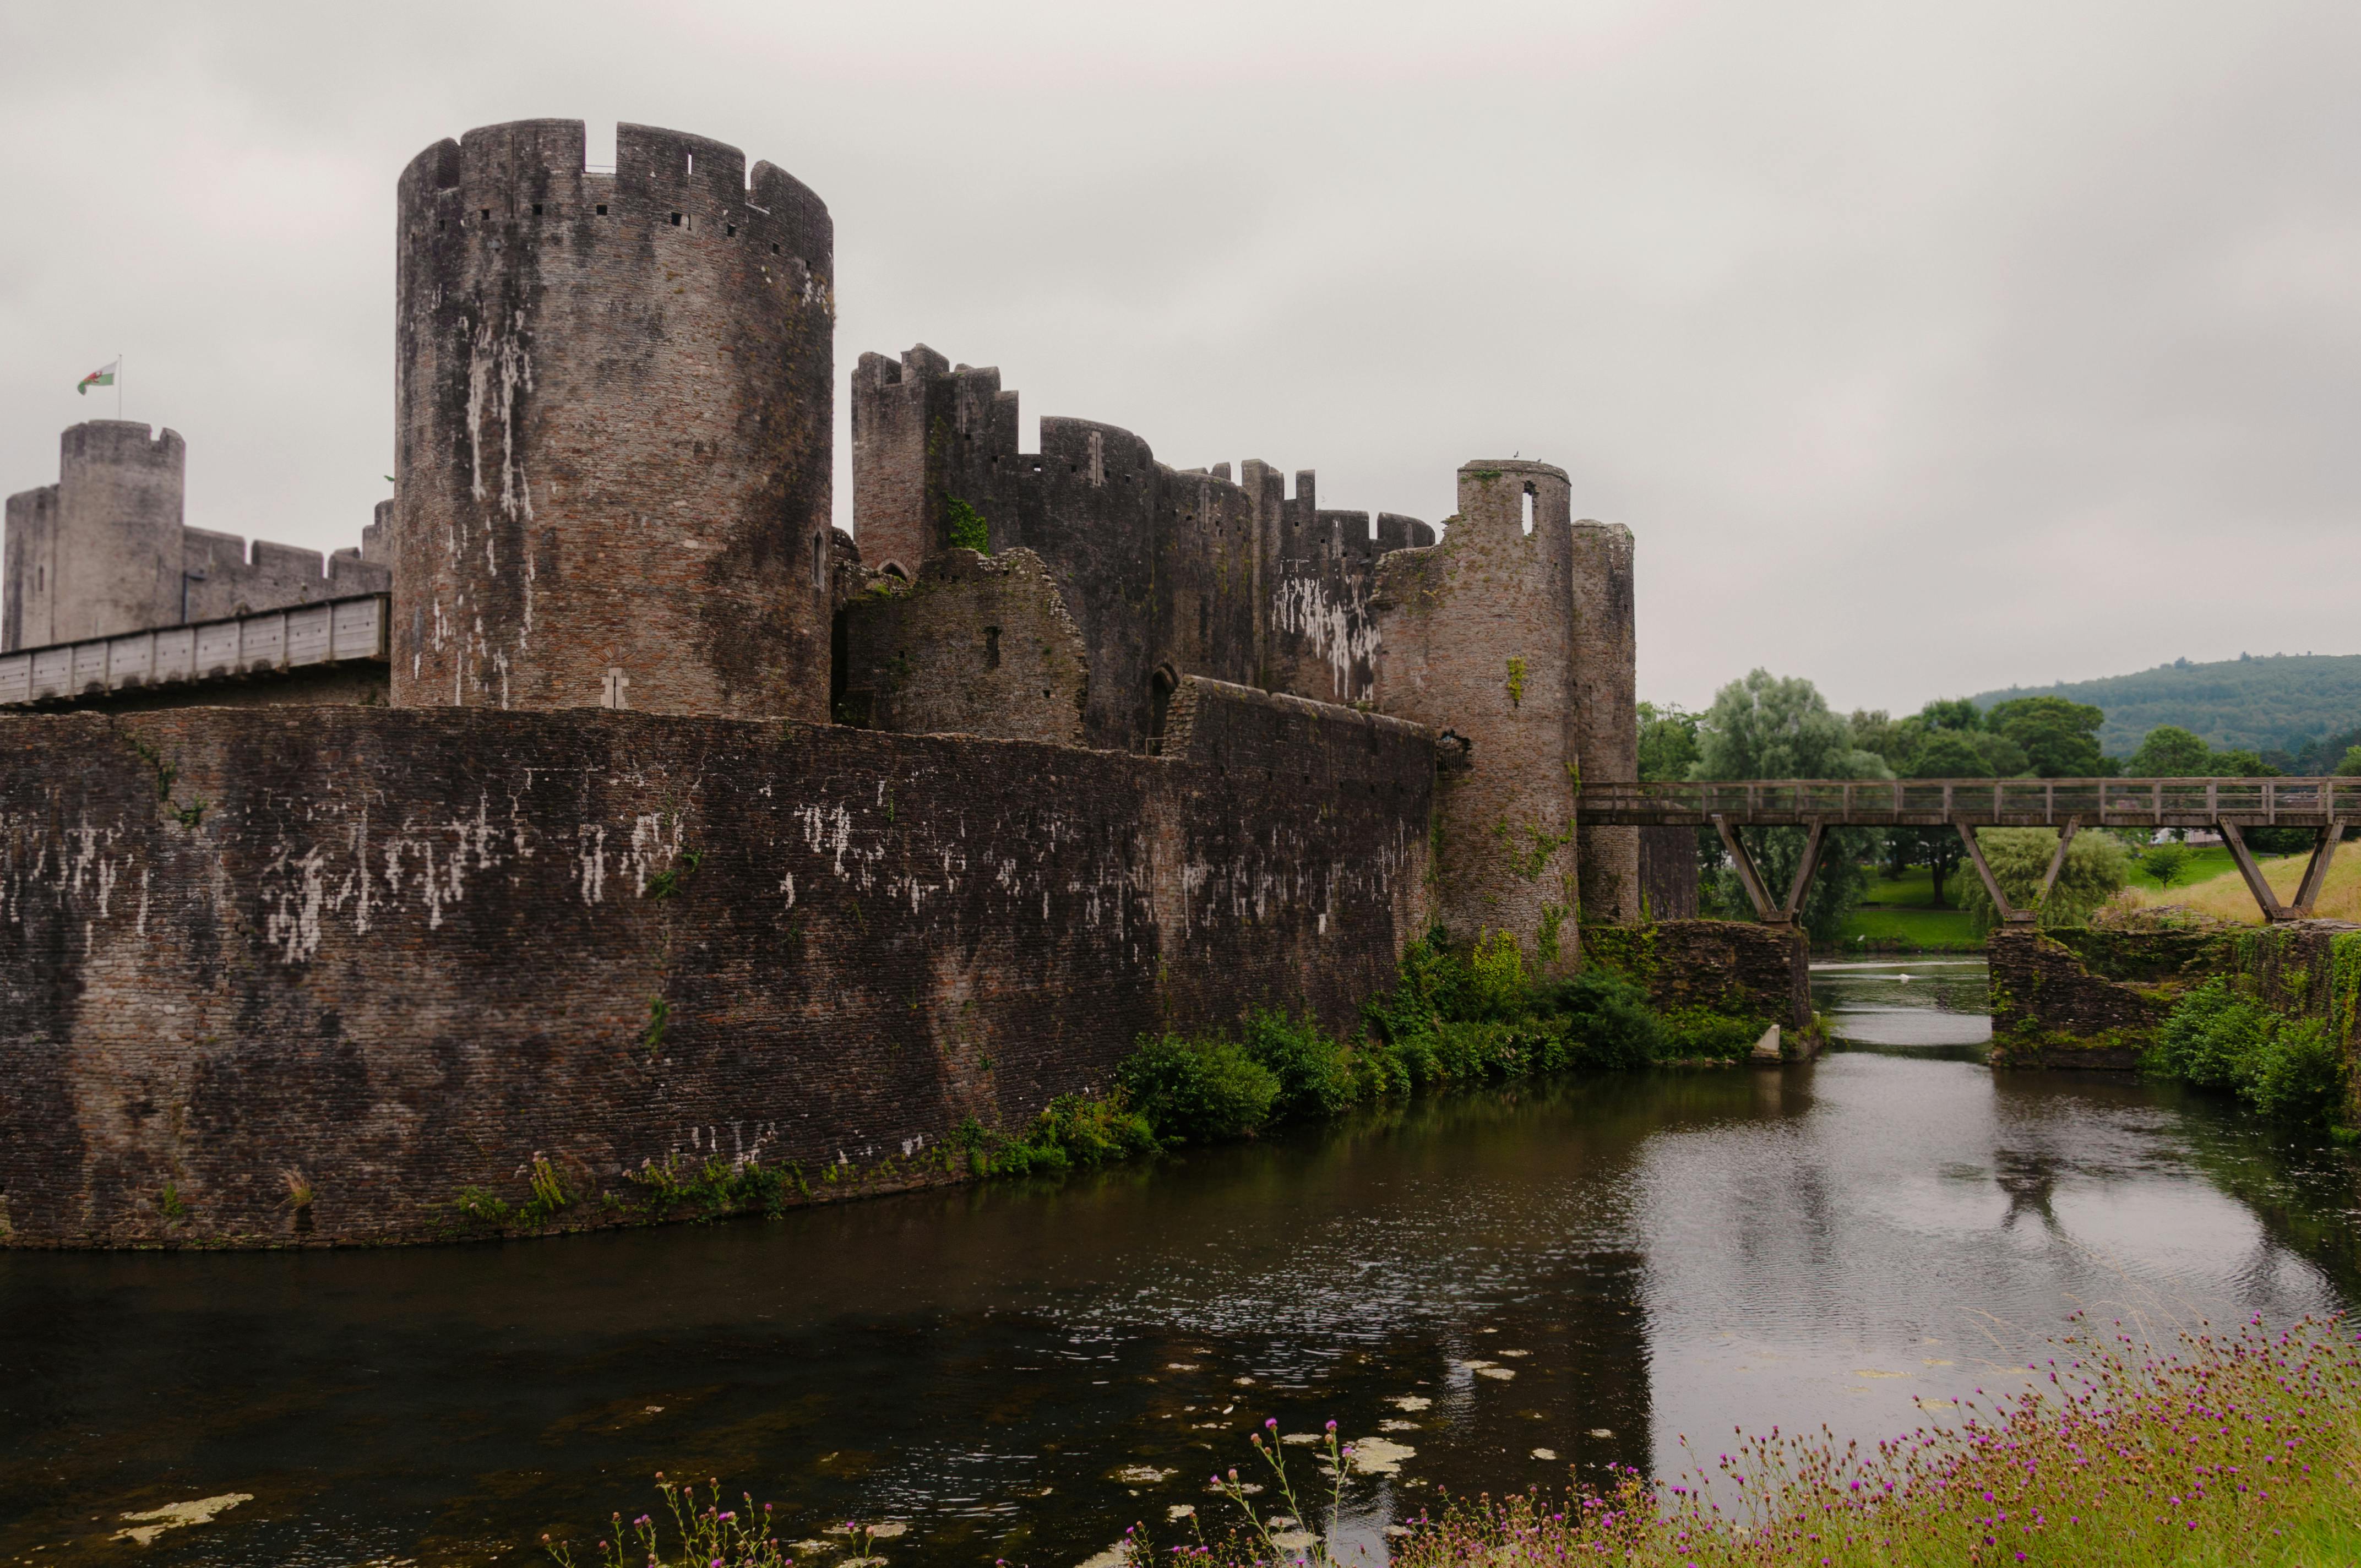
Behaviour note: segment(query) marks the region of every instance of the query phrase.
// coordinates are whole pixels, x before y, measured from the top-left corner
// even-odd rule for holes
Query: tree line
[[[2285,771],[2249,749],[2217,750],[2185,728],[2156,725],[2127,761],[2108,758],[2099,747],[2104,710],[2048,694],[2011,699],[1982,707],[1971,698],[1939,699],[1900,719],[1884,710],[1833,711],[1811,680],[1757,670],[1722,687],[1704,712],[1643,702],[1638,706],[1641,780],[1852,779],[2275,776]],[[1816,940],[1830,941],[1880,866],[1896,879],[1912,866],[1927,868],[1937,907],[1961,906],[1989,924],[1991,902],[1978,879],[1960,874],[1964,850],[1954,828],[1830,828],[1821,868],[1806,897],[1800,917]],[[2125,883],[2133,854],[2147,852],[2143,835],[2089,832],[2076,837],[2044,917],[2081,918]],[[1753,914],[1716,833],[1698,832],[1701,911],[1749,919]],[[1984,829],[1979,842],[2004,883],[2013,881],[2019,861],[2037,859],[2037,882],[2056,842],[2051,829]],[[1748,848],[1772,887],[1784,888],[1802,857],[1806,833],[1800,828],[1749,829]],[[2310,848],[2309,830],[2251,830],[2246,837],[2263,853],[2289,853]],[[2342,776],[2361,776],[2361,731],[2332,770]]]

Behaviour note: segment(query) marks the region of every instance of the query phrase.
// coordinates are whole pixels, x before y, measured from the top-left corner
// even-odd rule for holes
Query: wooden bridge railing
[[[2311,918],[2345,826],[2361,816],[2361,778],[2235,778],[1840,781],[1793,780],[1582,784],[1577,793],[1577,819],[1591,826],[1689,826],[1716,828],[1756,911],[1766,923],[1794,925],[1819,859],[1827,828],[1840,826],[1952,828],[2004,922],[2031,924],[2058,878],[2073,836],[2084,826],[2140,828],[2196,828],[2218,830],[2267,921]],[[2032,910],[2013,909],[1984,859],[1974,831],[1982,827],[2045,827],[2059,828],[2059,842]],[[2243,829],[2263,826],[2315,829],[2313,850],[2293,902],[2284,904],[2264,878],[2243,839]],[[1774,903],[1736,830],[1747,827],[1799,827],[1807,829],[1806,850],[1784,902]]]
[[[1793,780],[1583,784],[1576,806],[1582,821],[1592,825],[1708,826],[1719,817],[1736,826],[2003,826],[2062,827],[2070,818],[2082,826],[2212,828],[2227,819],[2242,827],[2324,827],[2330,822],[2361,819],[2361,778],[2235,778],[1840,781]]]

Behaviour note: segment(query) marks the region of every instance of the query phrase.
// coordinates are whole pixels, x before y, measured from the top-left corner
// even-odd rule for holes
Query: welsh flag
[[[115,385],[120,359],[93,371],[78,383],[77,389],[79,395],[84,395],[93,387],[106,387]]]

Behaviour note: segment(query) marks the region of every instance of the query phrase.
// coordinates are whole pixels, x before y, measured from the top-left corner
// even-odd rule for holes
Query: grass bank
[[[2237,871],[2228,865],[2227,852],[2209,847],[2192,853],[2192,865],[2202,871],[2198,856],[2217,855],[2224,869],[2199,879],[2183,878],[2169,889],[2160,889],[2136,876],[2114,901],[2127,909],[2181,908],[2215,919],[2246,924],[2262,924],[2262,914]],[[2340,847],[2314,911],[2319,918],[2361,922],[2361,843],[2349,842]],[[2283,902],[2290,900],[2298,889],[2309,857],[2299,855],[2262,861],[2258,869]]]
[[[2169,1348],[2143,1345],[2115,1324],[2079,1318],[2043,1365],[2047,1384],[1986,1409],[1966,1400],[1959,1425],[1921,1427],[1866,1447],[1819,1431],[1682,1442],[1691,1468],[1669,1480],[1626,1473],[1610,1488],[1454,1498],[1404,1524],[1389,1552],[1395,1568],[1558,1568],[1582,1559],[1691,1568],[1892,1568],[2028,1563],[2043,1568],[2151,1568],[2192,1564],[2321,1565],[2361,1561],[2361,1349],[2345,1321],[2307,1319],[2277,1334],[2252,1321],[2231,1332],[2186,1334]],[[1300,1488],[1278,1442],[1255,1432],[1237,1469],[1215,1477],[1229,1517],[1190,1520],[1191,1540],[1159,1546],[1134,1524],[1118,1561],[1142,1568],[1162,1557],[1215,1568],[1337,1568],[1326,1531],[1358,1482],[1356,1446],[1339,1442],[1330,1422],[1325,1476]],[[798,1556],[815,1568],[879,1565],[876,1528],[840,1524],[832,1540],[783,1544],[768,1508],[679,1488],[660,1478],[664,1517],[615,1518],[580,1558],[563,1541],[543,1541],[562,1568],[783,1568]]]
[[[1874,873],[1860,904],[1845,916],[1830,950],[1848,952],[1982,951],[1985,942],[1966,912],[1957,906],[1960,883],[1958,873],[1946,879],[1947,906],[1938,907],[1933,901],[1933,883],[1927,867],[1910,867],[1900,877]]]

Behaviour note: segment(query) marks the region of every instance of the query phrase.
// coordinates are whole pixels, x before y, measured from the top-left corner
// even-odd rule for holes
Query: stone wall
[[[1688,828],[1644,828],[1636,829],[1642,919],[1653,921],[1692,920],[1698,917],[1700,892],[1696,829]]]
[[[484,1202],[527,1203],[537,1160],[566,1199],[541,1218],[560,1225],[612,1223],[642,1214],[642,1162],[792,1162],[816,1192],[855,1172],[870,1186],[948,1179],[941,1141],[966,1121],[1017,1129],[1056,1094],[1099,1085],[1143,1030],[1224,1025],[1252,1005],[1305,1005],[1335,1025],[1391,980],[1400,946],[1424,928],[1432,741],[1411,725],[1194,684],[1180,695],[1187,729],[1168,758],[812,727],[631,715],[336,707],[0,718],[0,1227],[16,1245],[246,1245],[413,1240],[467,1234]]]
[[[67,428],[60,438],[60,482],[14,495],[7,499],[5,549],[0,551],[0,652],[175,626],[388,590],[391,574],[356,550],[341,550],[325,558],[314,551],[183,526],[186,445],[179,433],[134,422],[94,421]]]
[[[1297,472],[1291,499],[1284,475],[1258,461],[1180,471],[1158,462],[1148,442],[1118,426],[1078,419],[1043,418],[1038,454],[1019,451],[1018,394],[1001,389],[998,370],[951,365],[923,344],[898,357],[863,354],[852,378],[854,532],[866,568],[917,577],[927,561],[950,548],[953,514],[982,520],[992,552],[1026,547],[1044,560],[1083,637],[1091,673],[1083,722],[1087,744],[1110,750],[1150,750],[1177,681],[1193,674],[1343,704],[1370,697],[1379,649],[1367,605],[1372,573],[1385,552],[1434,542],[1434,531],[1413,518],[1320,510],[1312,474]]]
[[[1510,933],[1537,973],[1566,973],[1578,962],[1574,936],[1579,893],[1575,825],[1574,670],[1571,643],[1572,549],[1567,477],[1548,465],[1501,460],[1468,464],[1459,472],[1459,508],[1438,545],[1390,554],[1381,566],[1371,600],[1383,652],[1376,692],[1378,708],[1465,738],[1467,762],[1449,773],[1438,795],[1439,916],[1455,938],[1470,941],[1494,930]]]
[[[2133,931],[2080,928],[1995,928],[1988,941],[1993,1036],[1993,1060],[1999,1065],[2133,1070],[2181,995],[2218,976],[2279,1012],[2334,1022],[2350,1062],[2355,1049],[2352,998],[2335,986],[2334,946],[2361,927],[2336,921],[2314,920],[2242,929]]]
[[[1633,783],[1638,781],[1634,539],[1625,526],[1580,519],[1572,524],[1572,722],[1571,749],[1582,779],[1596,783]],[[1645,918],[1641,879],[1639,828],[1582,825],[1578,828],[1578,876],[1583,919],[1628,924]],[[1656,911],[1657,919],[1675,917],[1671,910]],[[1686,913],[1696,913],[1693,895]]]
[[[1747,922],[1715,920],[1676,920],[1633,926],[1586,925],[1582,929],[1583,952],[1587,961],[1624,975],[1644,988],[1660,1013],[1675,1014],[1695,1010],[1776,1024],[1791,1033],[1809,1030],[1814,1021],[1808,981],[1808,941],[1801,933]]]
[[[930,559],[912,585],[882,574],[846,604],[835,718],[840,723],[902,733],[961,734],[1080,745],[1089,669],[1082,639],[1039,557],[1019,547],[990,558],[959,548]]]
[[[395,704],[566,708],[620,705],[646,712],[826,719],[829,688],[832,228],[824,204],[789,174],[708,138],[640,126],[619,126],[612,173],[587,170],[583,123],[544,119],[483,127],[425,149],[401,174],[398,206],[393,690]]]

